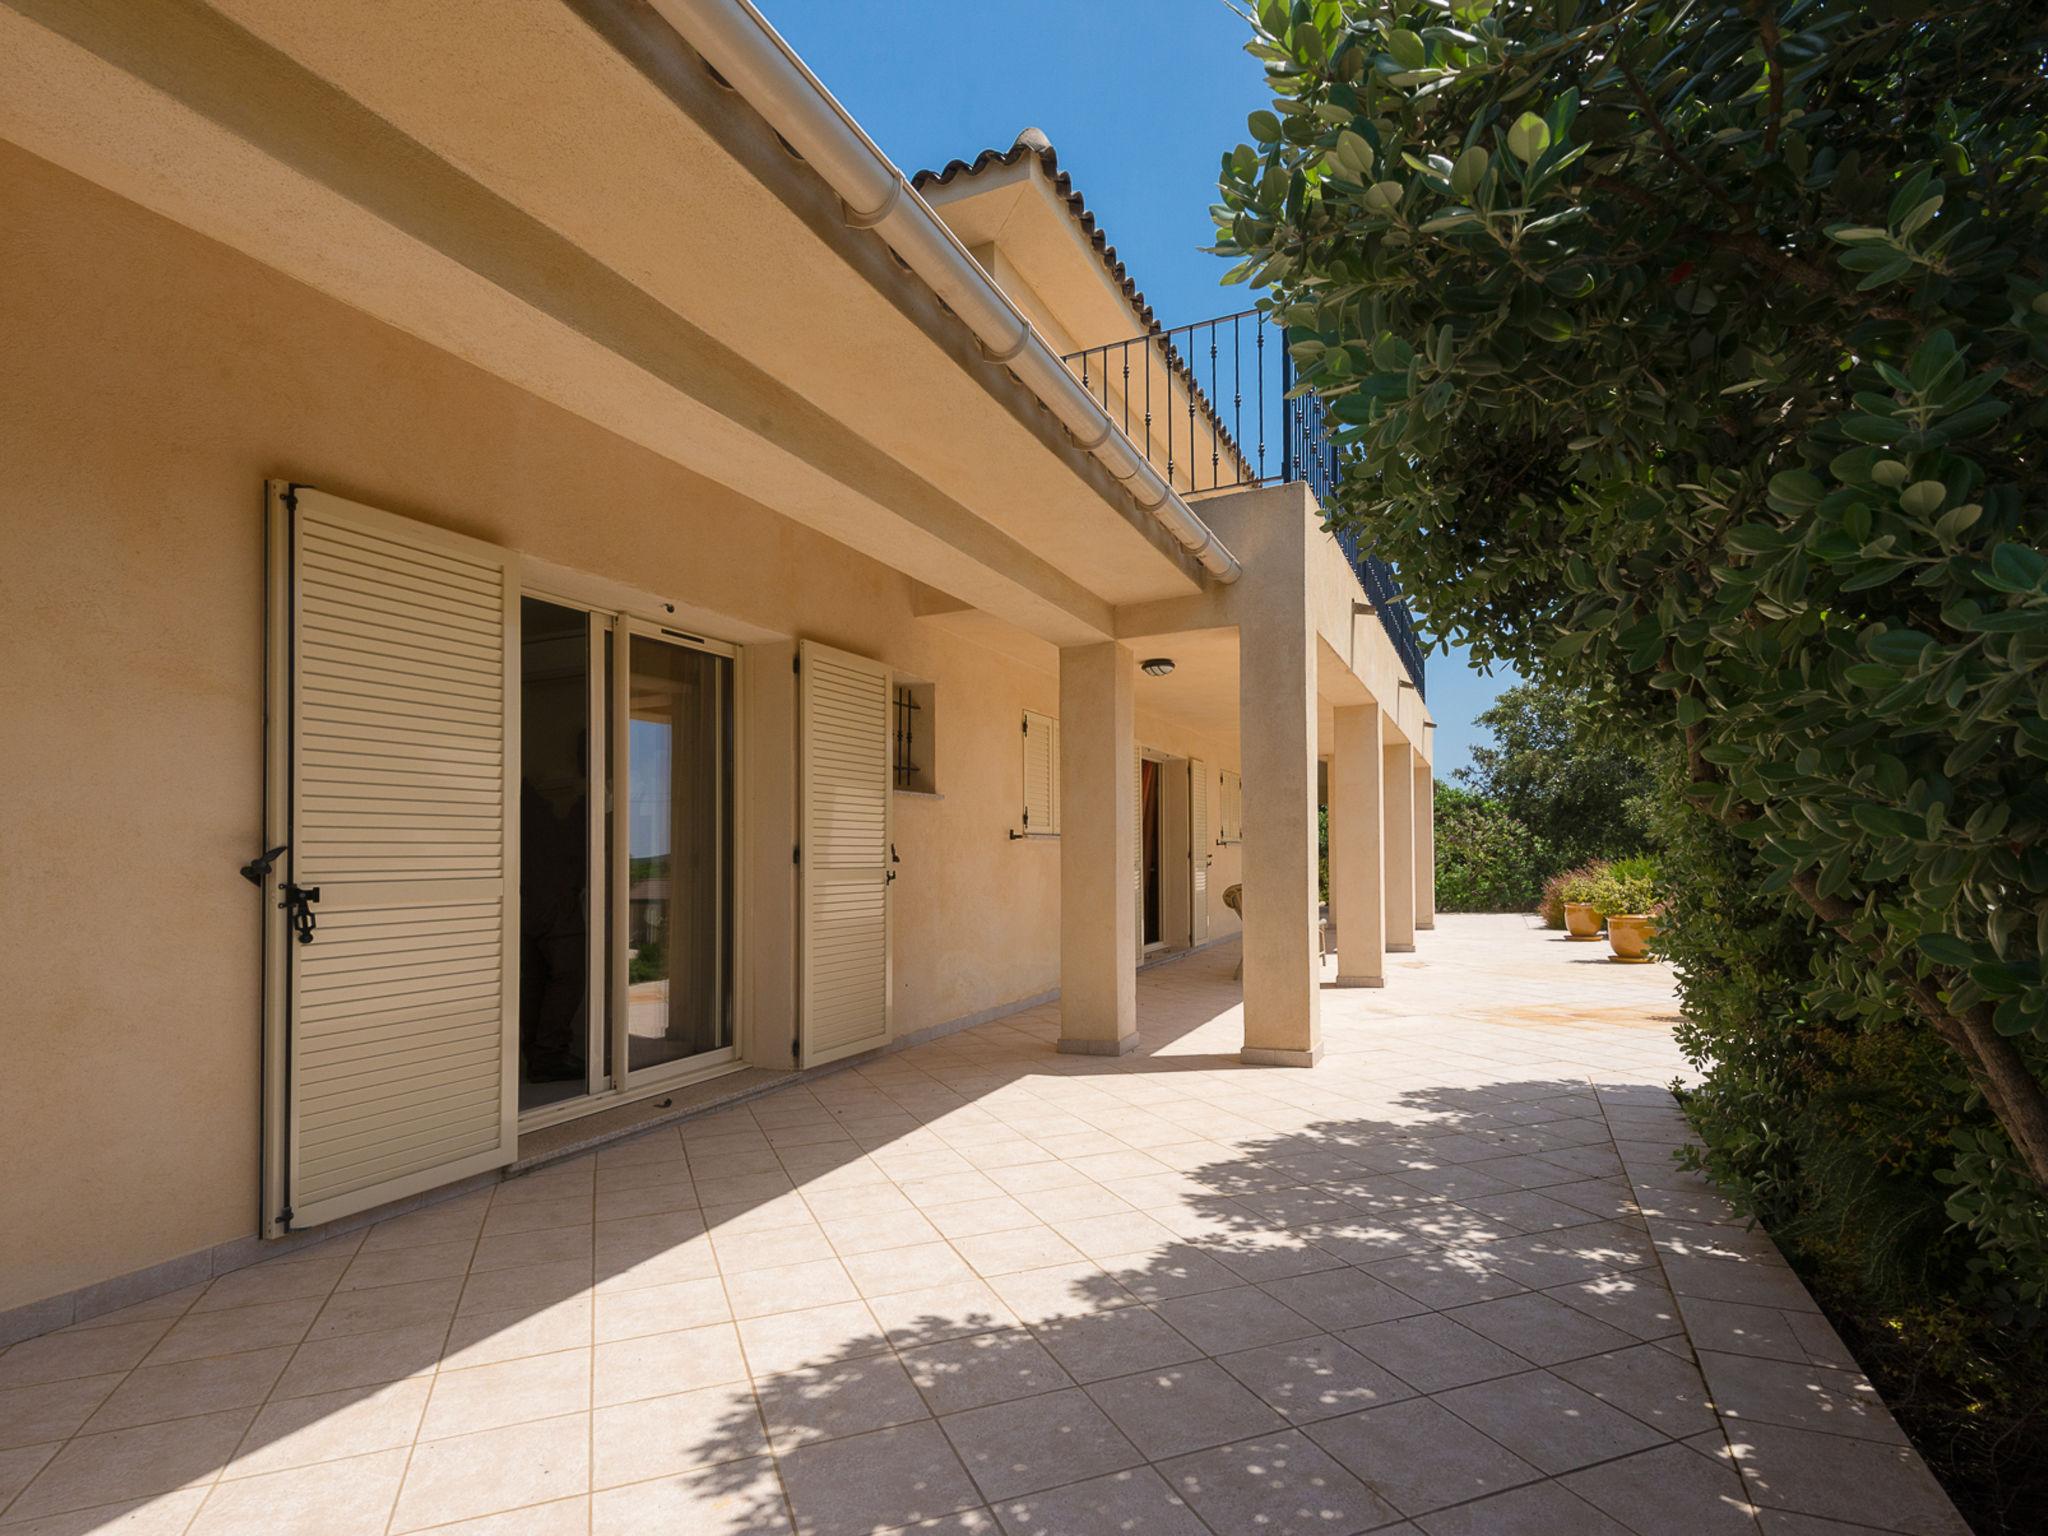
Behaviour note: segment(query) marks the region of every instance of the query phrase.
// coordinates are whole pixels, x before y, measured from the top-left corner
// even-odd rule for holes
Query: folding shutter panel
[[[1145,944],[1144,885],[1144,832],[1143,757],[1142,749],[1135,749],[1133,777],[1133,859],[1134,909],[1138,957],[1142,961]]]
[[[878,662],[805,641],[800,658],[801,837],[801,1034],[804,1064],[815,1065],[883,1046],[889,1036],[889,915],[891,782],[890,671]]]
[[[1208,935],[1208,872],[1210,859],[1207,775],[1205,765],[1200,759],[1190,759],[1188,769],[1190,794],[1191,916],[1191,939],[1196,945],[1204,942]]]
[[[1061,832],[1062,810],[1061,772],[1060,768],[1062,743],[1059,722],[1053,719],[1050,723],[1050,743],[1052,818],[1051,830],[1056,835]]]
[[[1023,716],[1023,807],[1024,831],[1028,834],[1049,835],[1057,831],[1056,802],[1058,771],[1057,748],[1054,723],[1049,717],[1026,710]]]
[[[301,487],[272,486],[269,830],[288,850],[266,883],[266,1233],[333,1220],[509,1162],[516,1153],[518,716],[516,575],[507,551]]]

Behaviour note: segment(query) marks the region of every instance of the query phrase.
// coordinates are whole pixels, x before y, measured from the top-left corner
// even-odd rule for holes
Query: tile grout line
[[[1714,1414],[1727,1455],[1727,1465],[1742,1489],[1750,1523],[1760,1532],[1762,1506],[1756,1499],[1736,1453],[1726,1418],[1698,1360],[1698,1349],[1678,1301],[1678,1293],[1664,1264],[1664,1249],[1645,1219],[1655,1266],[1666,1291],[1673,1299],[1673,1307],[1695,1369],[1699,1373],[1706,1403]],[[1622,1175],[1628,1185],[1631,1199],[1640,1211],[1642,1207],[1635,1176],[1624,1159],[1620,1159],[1618,1144],[1615,1155],[1622,1166]],[[1605,1102],[1599,1099],[1596,1083],[1595,1094],[1603,1121],[1608,1127],[1610,1143],[1616,1142]]]

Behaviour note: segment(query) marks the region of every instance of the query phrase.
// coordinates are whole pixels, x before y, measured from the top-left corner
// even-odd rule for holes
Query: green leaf
[[[1969,967],[1979,958],[1979,953],[1974,946],[1950,934],[1937,932],[1922,934],[1916,942],[1921,952],[1937,963],[1953,967]]]
[[[1926,479],[1914,482],[1902,491],[1900,497],[1900,505],[1910,516],[1926,516],[1938,510],[1946,497],[1946,488],[1939,480]]]
[[[1414,32],[1404,28],[1395,28],[1388,32],[1386,42],[1389,53],[1407,70],[1420,70],[1427,61],[1427,51],[1423,39]]]
[[[1461,197],[1468,197],[1479,185],[1490,165],[1490,156],[1483,146],[1474,145],[1467,148],[1454,163],[1450,179],[1453,190]]]
[[[1507,145],[1510,151],[1527,166],[1538,159],[1551,144],[1551,131],[1549,125],[1534,112],[1524,111],[1510,128],[1507,137]]]
[[[2037,550],[2008,541],[1999,544],[1992,550],[1988,572],[1980,572],[1980,579],[1997,590],[2016,593],[2026,593],[2038,589],[2048,571],[2048,556]]]
[[[1282,135],[1281,125],[1277,116],[1269,111],[1259,110],[1251,113],[1248,119],[1248,126],[1255,139],[1262,143],[1269,144],[1278,142]]]
[[[1364,197],[1365,206],[1372,212],[1391,215],[1399,206],[1405,189],[1399,181],[1383,180],[1367,187]]]

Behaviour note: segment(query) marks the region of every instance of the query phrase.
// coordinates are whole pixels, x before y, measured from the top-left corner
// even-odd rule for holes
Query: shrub
[[[1536,900],[1550,855],[1540,838],[1500,806],[1441,781],[1436,786],[1436,906],[1444,912],[1488,912],[1527,911]]]
[[[1565,904],[1591,903],[1598,886],[1598,882],[1606,867],[1606,861],[1594,861],[1555,873],[1545,882],[1539,907],[1539,911],[1547,928],[1560,929],[1565,927]]]
[[[1602,918],[1614,915],[1639,915],[1654,912],[1661,903],[1656,861],[1645,855],[1608,861],[1594,882],[1592,895],[1587,898]]]

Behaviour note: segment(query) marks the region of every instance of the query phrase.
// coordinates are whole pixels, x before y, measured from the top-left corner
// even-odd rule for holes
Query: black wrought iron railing
[[[1304,482],[1322,504],[1332,501],[1342,470],[1322,401],[1312,390],[1289,399],[1295,380],[1284,327],[1255,308],[1076,352],[1064,360],[1093,397],[1169,483],[1187,497],[1271,484]],[[1424,650],[1392,569],[1362,549],[1356,536],[1340,534],[1338,539],[1418,691],[1424,688]]]

